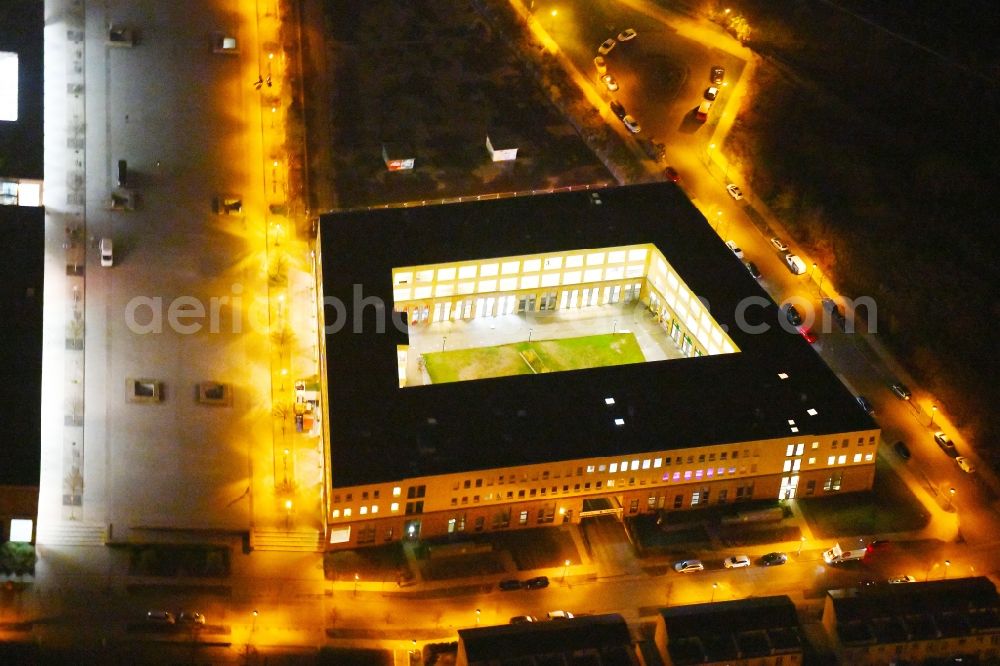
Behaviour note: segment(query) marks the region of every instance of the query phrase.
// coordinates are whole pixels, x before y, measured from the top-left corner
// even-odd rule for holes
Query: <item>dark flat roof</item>
[[[837,633],[843,643],[892,643],[968,635],[977,631],[994,631],[1000,627],[1000,598],[992,581],[985,577],[969,578],[879,586],[861,589],[854,588],[829,591],[837,622]]]
[[[502,625],[459,630],[459,636],[464,646],[468,663],[517,663],[517,659],[533,656],[572,654],[579,651],[594,650],[602,656],[600,664],[631,666],[637,663],[631,648],[631,640],[628,628],[622,616],[615,614],[605,614],[562,620],[536,622],[513,625]],[[622,647],[629,648],[623,652]]]
[[[790,436],[788,419],[794,419],[804,442],[815,436],[877,427],[804,339],[777,327],[779,309],[714,233],[701,214],[674,184],[660,183],[598,190],[599,206],[588,190],[478,202],[327,214],[321,218],[323,294],[347,304],[343,329],[326,337],[333,486],[340,487],[385,482],[418,476]],[[693,291],[708,302],[715,320],[725,326],[741,353],[527,376],[509,377],[399,389],[395,346],[409,342],[389,323],[384,334],[376,333],[374,306],[354,313],[353,285],[362,285],[364,297],[378,296],[392,309],[391,269],[398,267],[653,243]],[[767,304],[747,310],[747,320],[770,324],[770,331],[751,335],[736,326],[737,304],[753,295]],[[614,426],[615,417],[625,418],[625,426]],[[333,309],[327,308],[327,324],[334,320]],[[614,397],[615,406],[605,406],[605,397]]]

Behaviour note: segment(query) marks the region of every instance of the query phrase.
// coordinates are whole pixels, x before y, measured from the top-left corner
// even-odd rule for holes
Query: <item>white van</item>
[[[783,256],[790,271],[797,276],[807,272],[807,267],[804,261],[796,255],[788,253]]]
[[[703,101],[699,106],[696,112],[696,119],[700,122],[706,122],[710,111],[712,106],[712,101]]]
[[[101,262],[101,267],[109,267],[113,266],[113,243],[111,238],[102,238],[99,245]]]

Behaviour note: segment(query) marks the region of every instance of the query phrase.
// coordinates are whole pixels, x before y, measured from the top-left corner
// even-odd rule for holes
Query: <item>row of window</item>
[[[610,473],[656,469],[666,466],[690,464],[710,462],[741,459],[740,449],[730,451],[684,456],[624,460],[615,463],[583,466],[566,470],[565,477],[581,476],[585,474]],[[748,465],[709,467],[705,469],[665,472],[660,480],[664,482],[686,482],[738,474],[757,473],[757,463]],[[801,456],[805,449],[805,443],[787,444],[783,472],[801,471],[802,460],[792,456]],[[626,486],[625,477],[603,481],[572,484],[572,492]],[[517,490],[516,499],[532,498],[538,496],[554,495],[560,492],[559,486]],[[453,490],[488,487],[494,485],[494,478],[468,479],[454,483]],[[511,500],[515,499],[515,490],[488,494],[471,496],[471,502]],[[528,474],[500,474],[495,479],[497,485],[528,482]],[[426,485],[408,486],[406,496],[409,501],[426,497]],[[848,454],[827,456],[826,466],[847,464]],[[358,508],[358,515],[378,514],[379,504],[364,504]],[[851,458],[852,463],[872,462],[875,453],[855,453]],[[406,514],[423,513],[423,501],[406,503]],[[352,508],[332,509],[332,518],[352,517]],[[361,501],[380,498],[380,490],[360,492]],[[532,474],[531,481],[548,480],[551,472],[545,470]],[[470,496],[451,497],[451,506],[469,504]],[[832,448],[849,446],[848,439],[832,441]],[[397,498],[403,494],[400,486],[392,488],[392,497]],[[390,512],[399,512],[400,502],[391,502]],[[353,502],[355,493],[346,493],[343,497],[345,502]],[[342,496],[336,493],[331,500],[334,505],[341,503]],[[562,484],[561,493],[570,493],[570,484]],[[750,449],[744,449],[741,454],[744,459],[751,457]],[[807,458],[807,465],[816,465],[816,456]],[[626,485],[635,486],[636,478],[630,477]],[[656,481],[640,479],[639,486]],[[812,442],[810,449],[819,449],[819,442]],[[760,449],[754,449],[753,457],[760,457]],[[868,439],[869,445],[875,445],[875,436]],[[857,438],[858,447],[864,444],[864,438]],[[553,479],[560,479],[560,472],[555,472]]]

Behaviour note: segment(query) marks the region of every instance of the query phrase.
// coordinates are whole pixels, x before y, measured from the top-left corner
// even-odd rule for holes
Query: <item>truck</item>
[[[851,561],[860,561],[865,557],[867,550],[865,547],[852,550],[844,550],[838,542],[833,547],[823,553],[824,562],[829,565],[836,565]]]

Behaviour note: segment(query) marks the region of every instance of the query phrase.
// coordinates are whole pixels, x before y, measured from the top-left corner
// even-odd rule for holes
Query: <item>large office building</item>
[[[579,521],[593,514],[614,513],[620,517],[661,510],[682,510],[751,499],[820,496],[871,488],[879,430],[851,395],[675,185],[655,184],[415,208],[390,208],[325,215],[321,221],[321,279],[324,308],[325,409],[329,459],[328,548],[346,548],[398,540]],[[595,346],[567,361],[552,340]],[[520,357],[521,371],[503,370],[505,353]]]

